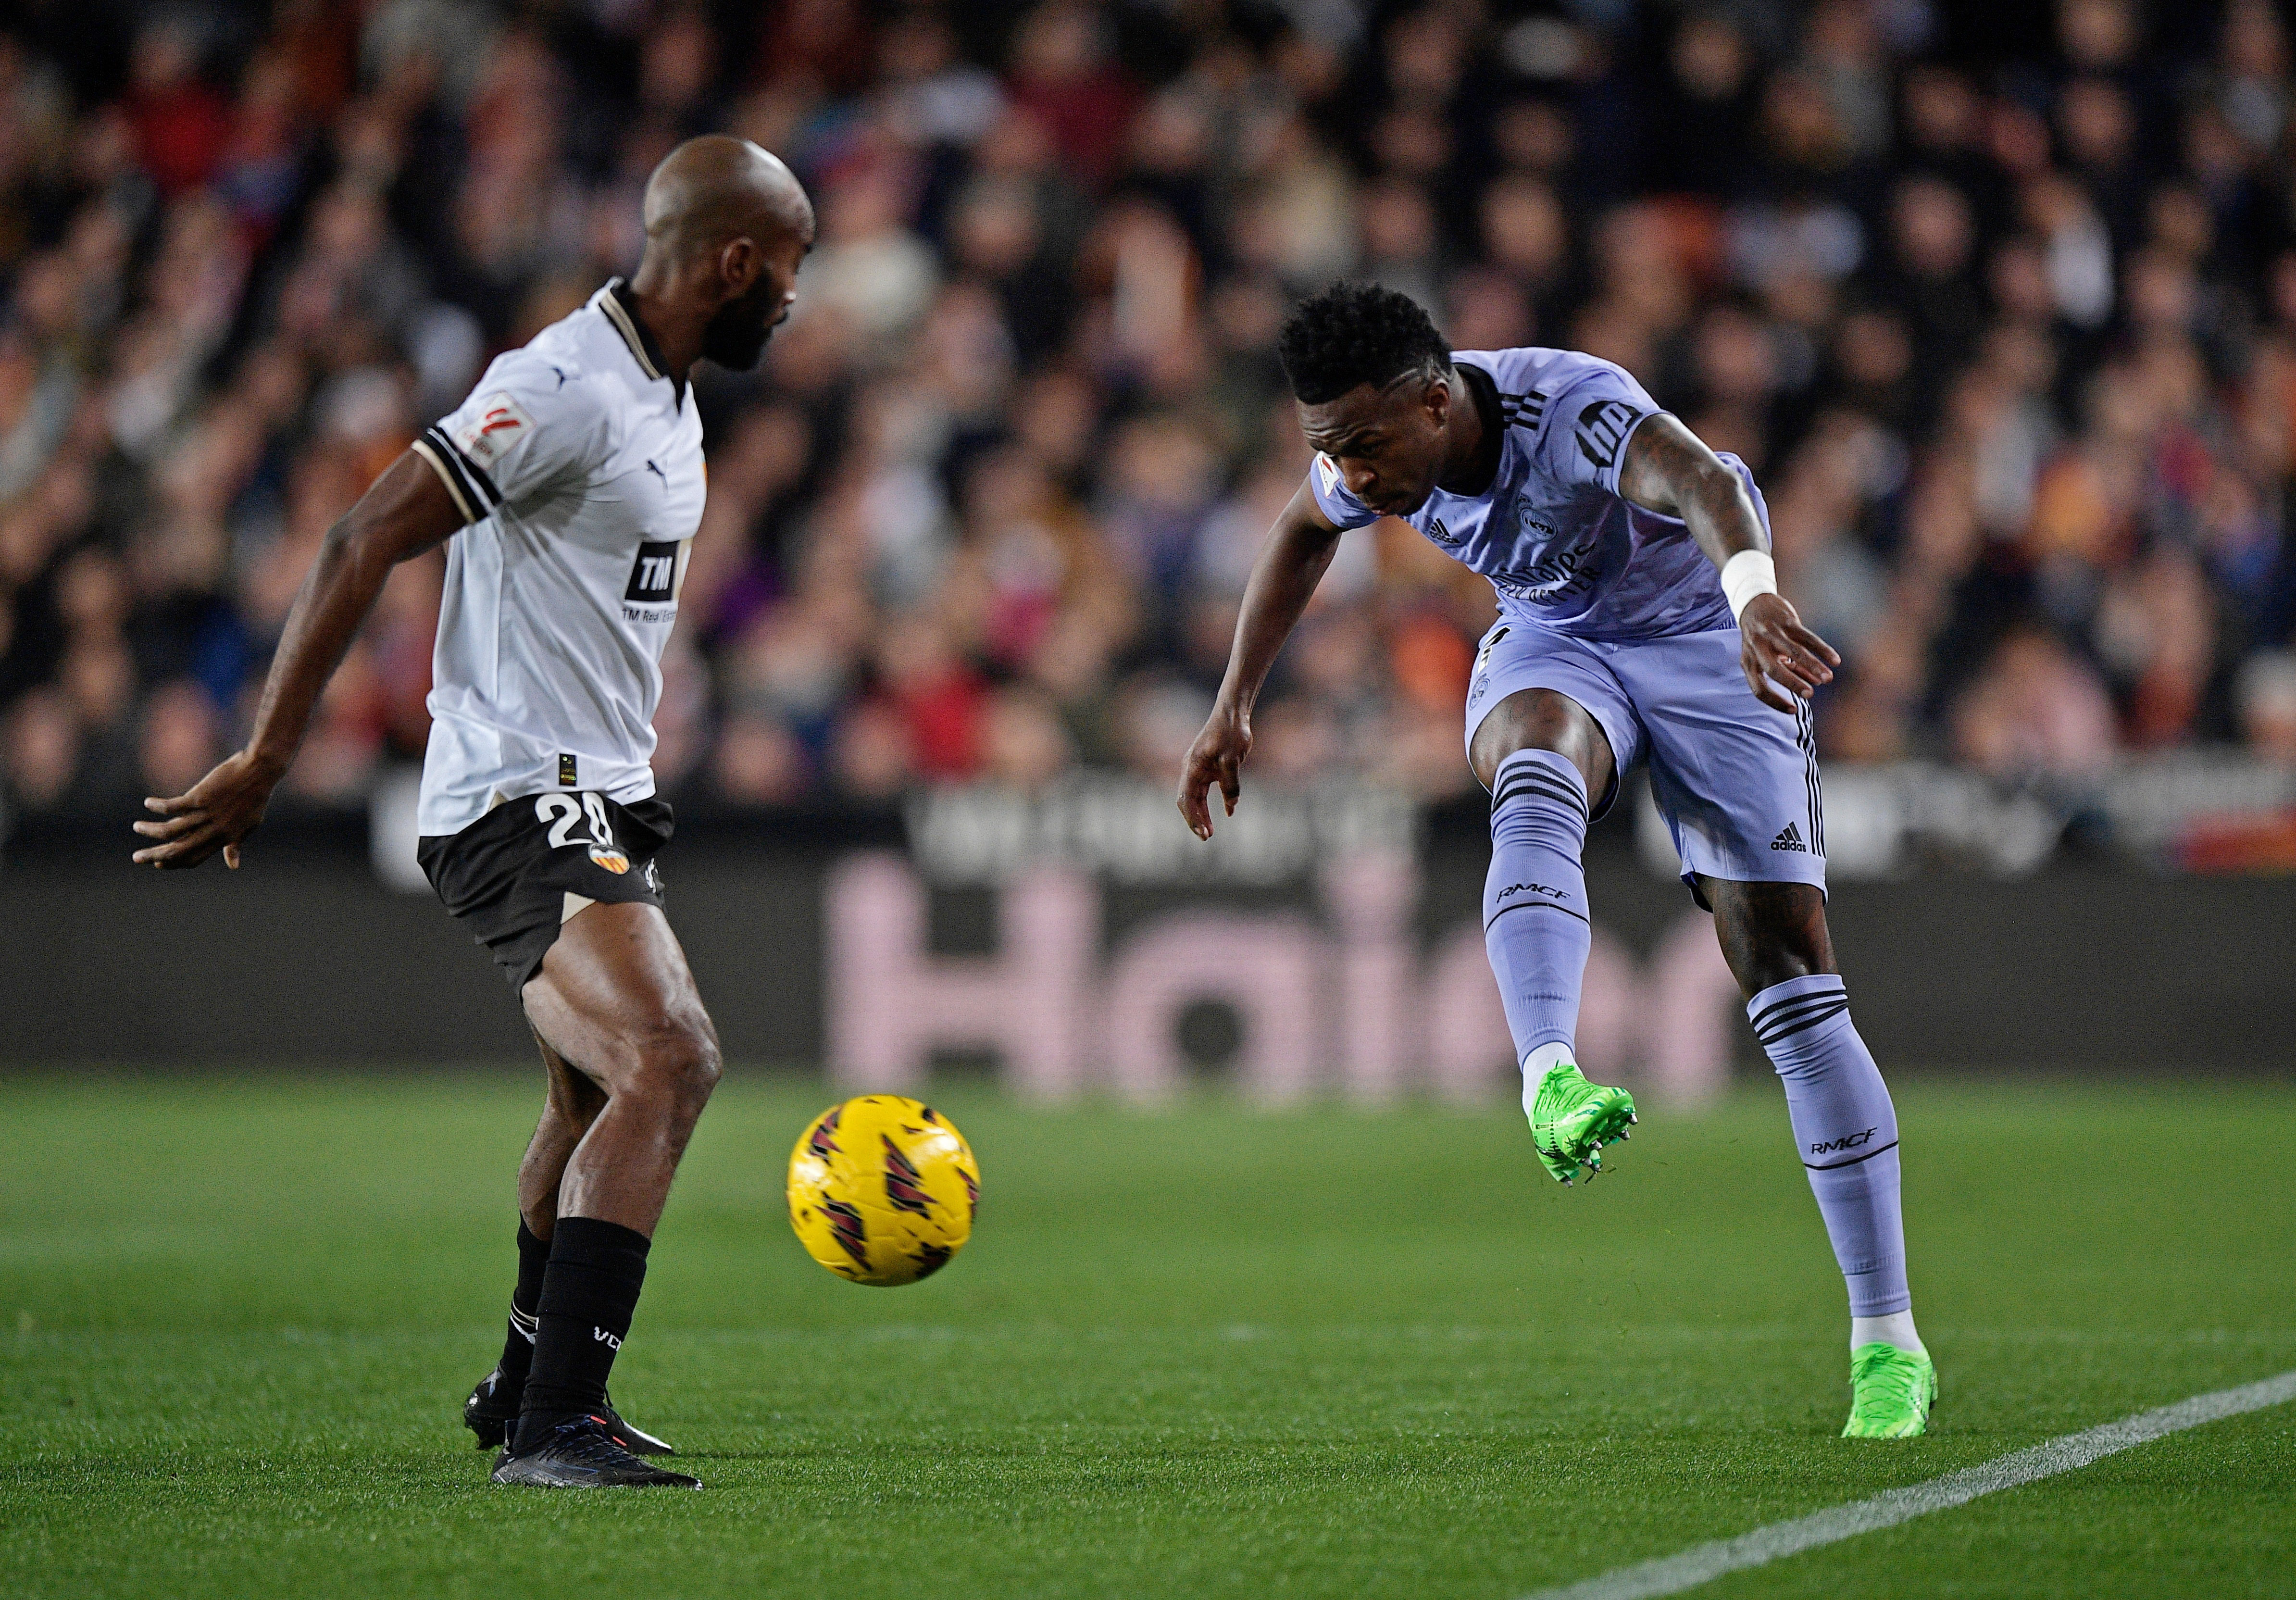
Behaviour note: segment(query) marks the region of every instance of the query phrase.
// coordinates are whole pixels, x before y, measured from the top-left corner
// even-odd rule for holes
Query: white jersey
[[[662,686],[659,662],[676,619],[677,595],[706,496],[701,424],[685,388],[668,378],[619,278],[524,347],[495,358],[463,406],[425,431],[413,447],[439,473],[470,523],[450,541],[428,707],[432,719],[417,812],[420,834],[455,834],[503,800],[554,789],[597,791],[625,803],[652,795],[653,718]]]

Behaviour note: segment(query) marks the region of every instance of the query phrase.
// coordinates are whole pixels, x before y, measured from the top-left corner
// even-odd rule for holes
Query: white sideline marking
[[[1680,1593],[1716,1578],[1964,1504],[1980,1497],[2086,1466],[2109,1455],[2195,1426],[2296,1399],[2296,1370],[2240,1387],[2208,1393],[2057,1439],[1934,1479],[1606,1573],[1578,1582],[1539,1591],[1527,1600],[1642,1600]]]

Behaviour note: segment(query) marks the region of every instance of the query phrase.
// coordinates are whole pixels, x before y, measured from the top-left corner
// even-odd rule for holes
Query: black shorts
[[[596,792],[556,791],[505,800],[456,834],[421,838],[417,860],[448,911],[472,927],[475,941],[489,950],[516,993],[538,972],[563,923],[586,904],[597,902],[662,904],[663,887],[653,859],[674,831],[671,807],[655,797],[624,805]]]

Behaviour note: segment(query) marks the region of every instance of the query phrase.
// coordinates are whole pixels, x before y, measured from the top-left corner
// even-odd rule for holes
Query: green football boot
[[[1926,1353],[1908,1352],[1884,1342],[1871,1342],[1857,1348],[1852,1356],[1853,1408],[1841,1437],[1882,1439],[1906,1438],[1923,1435],[1939,1390],[1933,1364]]]
[[[1538,1158],[1553,1177],[1568,1186],[1583,1170],[1589,1181],[1601,1171],[1601,1149],[1604,1145],[1629,1137],[1627,1128],[1637,1120],[1631,1096],[1624,1089],[1591,1085],[1575,1064],[1565,1062],[1549,1067],[1538,1086],[1529,1116]]]

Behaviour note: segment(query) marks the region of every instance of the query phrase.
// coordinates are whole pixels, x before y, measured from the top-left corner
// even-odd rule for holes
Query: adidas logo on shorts
[[[1798,851],[1807,853],[1808,848],[1794,824],[1791,823],[1770,842],[1769,849],[1774,851]]]

